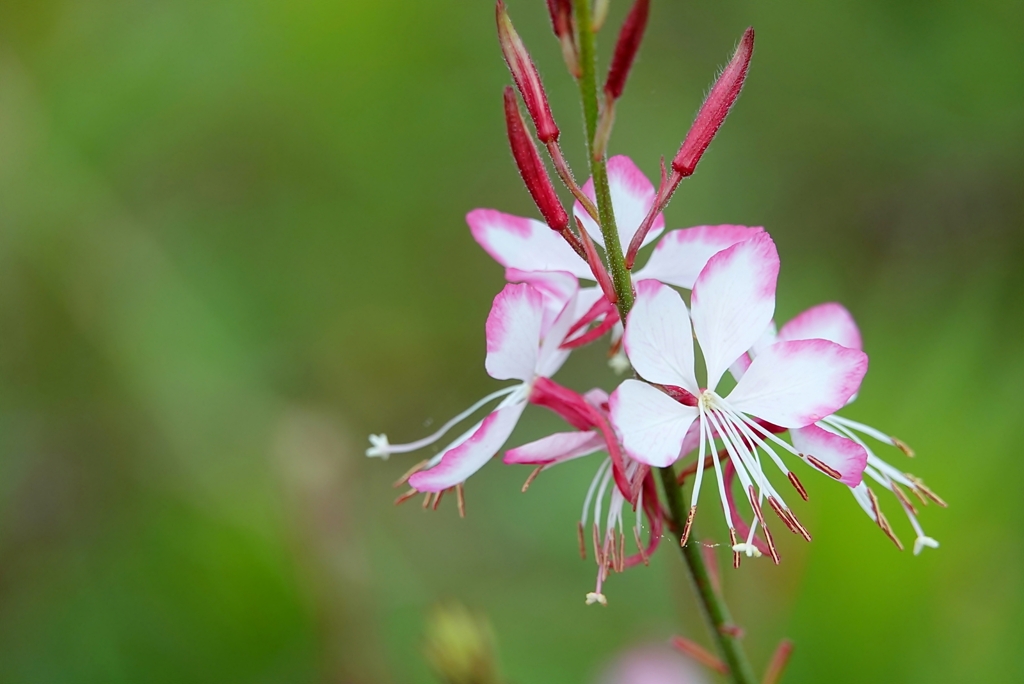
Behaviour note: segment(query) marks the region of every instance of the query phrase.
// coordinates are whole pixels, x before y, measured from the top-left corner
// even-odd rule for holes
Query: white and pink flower
[[[624,341],[625,353],[643,380],[625,380],[610,398],[611,419],[630,458],[660,468],[680,458],[690,428],[696,429],[700,464],[709,451],[714,465],[724,516],[732,534],[734,552],[755,553],[752,541],[757,522],[765,526],[760,504],[765,500],[790,529],[810,538],[765,474],[759,453],[763,452],[803,493],[799,482],[777,453],[782,449],[804,459],[804,454],[774,434],[782,429],[804,428],[832,414],[855,394],[868,367],[865,353],[822,339],[777,341],[759,352],[731,392],[718,391],[725,372],[763,337],[773,318],[779,261],[774,243],[766,233],[760,232],[711,256],[694,281],[689,311],[678,293],[658,281],[648,280],[638,282],[636,303],[628,317]],[[725,483],[715,440],[721,439],[757,517],[744,543],[736,543],[734,524],[725,491]],[[700,496],[703,468],[697,469],[684,537],[684,543]],[[694,336],[706,365],[706,382],[698,384],[695,369]],[[842,464],[842,477],[852,481],[859,477],[858,465],[852,461]],[[775,560],[774,545],[765,529]]]

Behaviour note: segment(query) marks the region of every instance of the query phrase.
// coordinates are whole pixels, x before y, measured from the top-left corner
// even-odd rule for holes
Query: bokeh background
[[[596,460],[556,468],[520,495],[526,471],[491,463],[467,488],[469,518],[460,521],[450,499],[430,515],[413,503],[394,509],[390,484],[417,456],[372,462],[362,455],[370,431],[413,440],[498,385],[483,373],[483,322],[503,273],[468,236],[463,214],[478,206],[535,215],[507,152],[500,96],[508,78],[494,37],[493,6],[486,0],[184,0],[4,0],[0,19],[0,682],[432,682],[423,652],[426,617],[438,601],[457,601],[488,617],[510,682],[586,682],[620,649],[681,634],[707,642],[680,563],[668,548],[651,565],[610,579],[608,608],[583,606],[594,568],[577,558],[575,524]],[[786,682],[1024,682],[1024,497],[1020,496],[1024,360],[1024,21],[1015,1],[655,2],[648,37],[620,107],[611,151],[629,154],[653,178],[660,155],[674,153],[713,75],[748,24],[756,26],[758,43],[744,95],[693,179],[686,182],[667,212],[669,227],[725,222],[767,226],[783,254],[778,310],[783,319],[816,302],[840,299],[858,316],[873,364],[859,400],[846,415],[892,431],[917,449],[913,469],[952,505],[923,512],[924,528],[943,545],[918,557],[897,551],[840,487],[807,473],[812,499],[797,509],[816,540],[780,539],[783,565],[751,561],[723,578],[753,658],[762,665],[782,636],[798,645]],[[540,0],[508,0],[510,12],[542,68],[570,162],[583,169],[579,104]],[[579,389],[615,385],[598,348],[574,358],[558,378]],[[513,444],[558,427],[555,417],[530,408]],[[627,2],[612,0],[611,27],[599,36],[603,65]],[[906,543],[914,536],[891,498],[888,515]],[[720,531],[708,515],[699,532],[712,540]]]

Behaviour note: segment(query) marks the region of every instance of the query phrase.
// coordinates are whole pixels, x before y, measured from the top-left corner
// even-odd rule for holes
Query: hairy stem
[[[608,177],[606,159],[602,151],[595,148],[599,111],[596,81],[595,42],[590,9],[590,0],[574,0],[574,5],[578,30],[580,73],[579,84],[585,121],[589,163],[594,182],[595,195],[610,274],[618,297],[617,305],[623,322],[634,301],[630,275],[625,263],[612,206]]]
[[[618,299],[617,304],[622,322],[633,305],[633,293],[630,273],[626,267],[612,206],[605,153],[595,144],[600,113],[596,82],[595,39],[591,15],[590,0],[573,0],[578,32],[580,78],[579,84],[585,121],[590,169],[594,180],[595,196],[611,279]],[[730,679],[737,684],[755,684],[756,680],[737,634],[724,598],[716,591],[698,545],[694,543],[681,547],[682,554],[723,659],[728,666]],[[685,517],[682,496],[672,465],[659,469],[671,517],[670,524],[678,544]]]

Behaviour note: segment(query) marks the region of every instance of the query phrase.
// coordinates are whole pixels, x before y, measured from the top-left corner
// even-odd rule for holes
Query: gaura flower
[[[620,453],[615,437],[607,430],[608,396],[603,390],[594,389],[573,401],[565,401],[562,405],[575,404],[577,418],[571,415],[565,417],[579,429],[575,431],[556,433],[507,451],[504,458],[504,463],[535,465],[535,469],[523,487],[523,492],[543,470],[605,449],[610,454],[602,460],[587,491],[578,528],[580,555],[586,559],[586,530],[591,519],[590,534],[594,558],[598,566],[595,590],[587,594],[586,603],[608,604],[601,588],[611,571],[620,572],[641,563],[646,564],[660,542],[662,523],[658,505],[657,490],[649,467]],[[626,555],[623,516],[626,507],[633,500],[635,515],[632,533],[638,553]],[[647,517],[650,532],[646,545],[642,540],[642,518]],[[610,488],[607,514],[602,523],[604,499]],[[616,475],[621,471],[624,475],[625,487],[622,478]]]
[[[779,261],[773,240],[763,231],[710,257],[693,284],[690,312],[677,292],[656,281],[641,281],[637,286],[637,298],[626,324],[624,347],[633,367],[645,381],[625,380],[610,398],[610,417],[630,458],[661,468],[679,459],[690,427],[696,424],[699,446],[698,465],[703,463],[708,450],[713,461],[723,511],[735,551],[753,554],[753,525],[746,541],[738,544],[715,440],[721,438],[762,527],[761,502],[765,499],[791,531],[810,537],[767,478],[758,451],[763,451],[802,493],[802,485],[778,455],[777,448],[802,458],[801,452],[775,435],[772,428],[798,428],[813,424],[842,407],[858,389],[867,368],[866,354],[823,339],[778,341],[758,354],[731,392],[717,391],[726,370],[761,338],[772,320]],[[698,467],[682,542],[686,541],[699,498],[704,469]],[[699,345],[707,370],[706,384],[698,385],[695,372],[694,335]],[[764,528],[772,550],[770,533]]]
[[[576,304],[575,292],[571,294],[558,315],[551,319],[548,299],[540,289],[528,284],[509,284],[496,296],[486,323],[487,350],[485,368],[490,376],[499,380],[516,380],[520,382],[490,394],[451,420],[430,436],[408,444],[391,445],[385,435],[371,435],[367,456],[387,458],[390,454],[412,452],[437,442],[452,428],[494,400],[501,399],[490,414],[453,441],[438,454],[416,467],[407,480],[412,489],[408,496],[418,492],[439,494],[455,487],[461,495],[461,484],[497,453],[511,434],[527,403],[557,403],[550,396],[551,376],[561,367],[569,354],[561,345],[572,322]]]
[[[906,514],[915,532],[914,554],[919,554],[925,547],[938,548],[938,542],[925,534],[917,518],[917,510],[901,487],[906,487],[925,505],[930,499],[945,508],[945,502],[931,491],[919,478],[901,471],[879,458],[864,440],[863,435],[897,449],[911,457],[914,453],[900,440],[870,426],[834,414],[826,417],[812,425],[790,431],[793,445],[803,453],[815,455],[807,459],[813,466],[849,486],[854,497],[865,512],[892,540],[902,550],[902,545],[881,510],[876,495],[860,477],[853,480],[840,475],[851,471],[854,464],[846,465],[849,460],[864,461],[863,473],[893,494]],[[779,341],[819,338],[832,341],[852,349],[862,350],[862,337],[852,315],[839,303],[826,303],[811,308],[796,316],[776,332],[773,325],[747,355],[740,358],[732,369],[739,376],[763,348]],[[855,394],[848,403],[856,399]]]

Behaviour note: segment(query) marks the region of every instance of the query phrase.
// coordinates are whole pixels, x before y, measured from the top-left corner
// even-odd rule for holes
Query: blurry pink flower
[[[917,510],[900,487],[907,487],[924,504],[930,499],[945,507],[943,502],[916,477],[902,472],[878,457],[863,439],[862,435],[896,448],[910,456],[914,454],[902,441],[867,425],[833,414],[812,425],[791,431],[793,444],[813,466],[849,486],[854,497],[865,512],[902,549],[901,544],[881,511],[875,495],[861,477],[851,478],[853,461],[863,463],[862,472],[893,494],[906,514],[915,532],[914,554],[919,554],[925,547],[938,548],[938,542],[925,534],[917,518]],[[852,315],[839,303],[826,303],[808,309],[785,324],[777,333],[772,325],[753,348],[733,366],[734,375],[740,376],[762,349],[778,341],[817,339],[829,340],[851,349],[862,350],[862,337]],[[855,394],[848,403],[857,398]]]
[[[709,680],[688,658],[666,645],[649,645],[632,649],[622,654],[595,680],[595,684],[708,684]]]
[[[692,425],[697,424],[699,447],[698,463],[702,463],[708,449],[714,463],[720,498],[735,552],[756,553],[751,543],[754,526],[746,543],[735,542],[735,527],[727,502],[722,471],[714,441],[717,436],[723,441],[754,511],[763,527],[760,504],[764,497],[789,529],[809,537],[764,474],[756,449],[761,448],[792,481],[797,482],[769,442],[796,455],[800,454],[765,426],[800,429],[840,409],[858,389],[867,368],[866,354],[825,340],[780,341],[763,349],[732,390],[723,396],[716,391],[726,369],[759,340],[772,321],[779,262],[774,243],[766,233],[761,232],[712,256],[694,281],[690,312],[676,291],[653,280],[639,282],[637,299],[627,321],[624,343],[626,353],[640,377],[647,381],[625,380],[610,398],[611,419],[629,456],[651,466],[665,467],[678,459]],[[693,336],[699,344],[707,367],[707,383],[702,388],[696,381]],[[699,499],[704,468],[697,468],[689,516],[683,536],[684,543]]]
[[[551,317],[549,298],[539,289],[529,284],[509,284],[496,297],[486,323],[487,353],[485,367],[490,376],[499,380],[515,379],[521,382],[490,394],[451,420],[430,436],[409,444],[391,445],[385,435],[371,435],[367,456],[386,458],[391,454],[411,452],[435,443],[450,429],[490,402],[500,398],[500,402],[490,414],[456,439],[409,478],[410,487],[421,492],[441,492],[461,484],[487,462],[502,446],[511,434],[527,403],[550,400],[544,390],[544,382],[560,368],[570,353],[560,347],[572,322],[576,304],[575,292],[571,293],[557,317]]]

